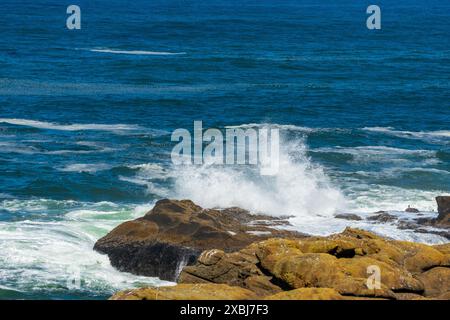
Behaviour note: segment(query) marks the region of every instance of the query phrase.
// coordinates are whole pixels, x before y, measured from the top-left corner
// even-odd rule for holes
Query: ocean
[[[323,235],[341,231],[348,225],[374,231],[388,237],[433,244],[448,242],[439,235],[399,229],[394,223],[334,219],[334,214],[353,212],[364,217],[382,209],[409,220],[417,216],[403,212],[408,205],[420,209],[424,217],[436,215],[435,195],[450,194],[450,3],[438,0],[376,1],[382,11],[382,30],[368,30],[366,9],[373,2],[313,0],[283,1],[209,1],[169,0],[101,1],[73,0],[81,9],[81,30],[66,29],[67,3],[39,0],[1,1],[0,10],[0,299],[104,299],[120,289],[165,283],[158,279],[117,272],[106,257],[92,250],[94,242],[122,222],[144,215],[159,198],[190,199],[204,207],[238,206],[258,213],[293,216],[292,225],[303,233]],[[192,129],[195,120],[202,121],[204,128],[279,128],[282,141],[279,172],[274,176],[260,176],[252,166],[174,166],[171,161],[171,133],[178,128]],[[73,286],[73,279],[79,279],[80,286]]]

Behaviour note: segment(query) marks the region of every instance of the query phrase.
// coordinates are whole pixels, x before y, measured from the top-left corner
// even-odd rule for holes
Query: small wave
[[[170,172],[165,168],[162,165],[154,163],[144,163],[146,164],[131,165],[127,167],[134,170],[138,170],[140,175],[146,178],[151,179],[166,179],[170,174]]]
[[[282,130],[294,132],[299,132],[309,134],[307,133],[326,132],[348,132],[352,129],[336,128],[327,128],[321,127],[316,128],[286,124],[259,123],[247,123],[249,124],[234,125],[226,126],[225,129],[248,129],[252,128],[256,129],[265,128],[277,129]]]
[[[106,53],[116,54],[133,55],[145,55],[158,56],[179,55],[184,55],[187,53],[183,52],[174,52],[154,51],[132,50],[122,50],[103,48],[97,48],[93,49],[86,49],[91,52]]]
[[[347,147],[342,147],[338,146],[331,148],[323,148],[311,149],[310,151],[316,152],[331,153],[339,153],[355,155],[406,155],[429,156],[435,156],[436,152],[435,151],[419,149],[415,150],[406,149],[398,148],[383,146],[369,146]]]
[[[224,128],[229,129],[246,129],[255,128],[253,129],[262,128],[268,128],[275,129],[292,131],[296,131],[308,133],[315,131],[316,129],[305,127],[293,125],[272,124],[266,123],[250,123],[248,124],[244,124],[231,126],[227,126]]]
[[[365,177],[369,177],[378,179],[383,178],[393,178],[400,177],[406,174],[413,173],[417,173],[436,174],[441,176],[450,174],[449,171],[434,168],[414,167],[400,167],[398,168],[391,168],[375,171],[356,171],[355,173],[360,176]]]
[[[108,170],[112,168],[112,166],[107,164],[102,163],[94,164],[86,164],[76,163],[74,164],[66,165],[65,167],[58,169],[60,171],[65,172],[69,172],[90,173],[95,173],[95,172]]]
[[[363,130],[371,132],[383,133],[403,138],[416,139],[428,139],[426,140],[435,139],[446,139],[450,138],[450,130],[424,131],[406,131],[396,130],[392,127],[365,127],[361,129]]]
[[[171,172],[159,164],[153,163],[144,163],[146,164],[130,165],[126,167],[133,170],[137,170],[137,173],[133,177],[123,176],[124,175],[119,176],[119,180],[138,185],[147,187],[147,193],[150,194],[156,195],[159,197],[169,197],[170,193],[169,189],[164,184],[159,182],[159,180],[165,181],[172,176]]]
[[[49,122],[25,119],[9,118],[0,118],[0,123],[6,123],[14,125],[24,126],[31,127],[39,129],[43,129],[63,131],[82,131],[86,130],[101,131],[110,131],[114,132],[119,131],[127,131],[138,130],[143,129],[137,125],[119,124],[67,124],[67,125]]]

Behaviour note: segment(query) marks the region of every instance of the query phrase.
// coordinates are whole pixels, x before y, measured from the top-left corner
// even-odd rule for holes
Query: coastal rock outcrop
[[[406,299],[441,298],[449,293],[448,277],[450,257],[448,245],[432,246],[403,241],[390,240],[363,230],[347,228],[344,232],[326,237],[313,237],[301,239],[270,239],[252,244],[237,252],[229,253],[211,250],[204,252],[195,265],[185,267],[179,278],[180,283],[224,284],[241,287],[250,290],[262,298],[269,297],[299,298],[303,296],[312,299],[323,297],[338,299],[373,298],[392,299]],[[368,287],[367,279],[370,275],[369,271],[376,269],[380,271],[380,286],[373,288]],[[294,291],[305,288],[328,289],[315,291]]]
[[[302,237],[301,233],[277,229],[273,227],[288,223],[284,220],[260,215],[252,215],[247,211],[237,208],[219,209],[204,209],[189,200],[171,200],[165,199],[157,202],[152,210],[143,217],[121,224],[96,243],[94,249],[109,256],[112,265],[119,270],[147,276],[155,276],[165,280],[175,281],[184,266],[194,264],[199,256],[204,250],[217,249],[227,252],[237,251],[247,246],[253,242],[275,237]]]
[[[450,299],[450,243],[431,246],[423,244],[389,239],[365,230],[346,228],[343,232],[325,237],[307,236],[275,227],[287,224],[286,220],[251,214],[239,208],[219,209],[204,209],[190,201],[161,200],[143,217],[120,225],[96,243],[95,249],[108,254],[113,265],[121,270],[168,280],[178,280],[176,286],[143,288],[118,292],[111,299],[165,300],[170,299],[197,300],[202,299],[223,299],[242,300],[253,299],[300,300],[316,300],[394,299],[401,300],[437,299]],[[374,216],[378,220],[392,221],[391,217],[384,211]]]

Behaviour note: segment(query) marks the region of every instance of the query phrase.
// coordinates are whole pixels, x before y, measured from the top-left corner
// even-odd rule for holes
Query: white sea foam
[[[389,211],[403,211],[409,206],[417,208],[423,211],[431,212],[437,210],[435,198],[438,195],[443,195],[448,194],[448,190],[431,190],[407,189],[394,186],[358,183],[352,180],[342,182],[342,187],[349,200],[349,205],[348,209],[355,212],[368,213],[375,212],[380,210]]]
[[[130,165],[129,168],[139,170],[139,175],[150,179],[166,179],[170,174],[171,173],[160,164],[152,163],[144,163],[146,164]]]
[[[118,131],[123,131],[138,130],[143,129],[136,125],[120,124],[67,124],[67,125],[50,122],[39,121],[35,120],[24,119],[10,118],[0,118],[0,123],[6,123],[15,125],[32,127],[40,129],[44,129],[64,131],[82,131],[86,130],[101,131],[109,131],[113,132]]]
[[[289,125],[262,123],[251,123],[247,124],[244,124],[231,126],[227,126],[224,128],[231,129],[239,129],[260,128],[265,128],[269,127],[271,128],[283,130],[296,131],[308,133],[312,132],[316,129],[311,128],[293,125]]]
[[[188,198],[205,207],[226,207],[237,206],[255,212],[259,212],[274,215],[314,216],[318,215],[331,216],[339,208],[343,206],[345,201],[339,190],[332,185],[320,167],[312,165],[310,161],[305,155],[305,146],[300,142],[293,144],[284,143],[280,154],[280,163],[278,175],[270,176],[260,176],[258,168],[249,166],[196,166],[192,165],[186,166],[178,166],[174,168],[175,194],[180,198]]]
[[[164,181],[168,179],[172,176],[172,173],[161,165],[154,163],[144,163],[146,164],[130,165],[128,166],[130,169],[137,170],[136,174],[132,177],[124,176],[119,176],[119,180],[146,187],[147,194],[155,195],[162,198],[165,197],[169,197],[171,193],[167,186],[160,183],[160,180]]]
[[[28,221],[0,222],[0,246],[2,250],[0,257],[0,286],[13,290],[27,292],[62,292],[66,294],[80,292],[87,292],[94,294],[108,295],[118,290],[143,285],[155,285],[170,284],[155,278],[143,277],[117,271],[111,265],[107,256],[98,253],[92,250],[95,241],[123,221],[135,218],[148,208],[143,206],[135,209],[128,207],[120,207],[115,204],[106,202],[96,203],[84,203],[47,200],[15,200],[15,206],[33,212],[44,210],[58,210],[60,214],[66,212],[59,220],[51,221]],[[67,290],[67,282],[79,275],[81,287],[77,289]],[[11,202],[5,205],[11,209]]]
[[[406,230],[398,229],[394,223],[378,223],[365,220],[357,221],[352,221],[341,219],[333,219],[321,217],[307,217],[302,219],[298,218],[289,219],[293,227],[289,228],[303,233],[324,236],[341,232],[347,227],[359,228],[373,232],[383,236],[398,240],[418,242],[430,244],[440,244],[449,242],[445,238],[438,235],[432,234],[419,233],[414,230]],[[359,215],[363,215],[360,212]]]
[[[149,55],[153,56],[157,55],[157,56],[178,55],[184,55],[187,53],[183,52],[174,52],[154,51],[133,50],[121,50],[105,48],[97,48],[93,49],[87,49],[92,52],[105,53],[117,54],[132,55]]]
[[[108,170],[112,168],[112,166],[104,163],[88,164],[74,163],[76,164],[70,164],[63,167],[57,170],[64,172],[76,172],[83,173],[81,172],[90,173],[95,173],[95,172]]]

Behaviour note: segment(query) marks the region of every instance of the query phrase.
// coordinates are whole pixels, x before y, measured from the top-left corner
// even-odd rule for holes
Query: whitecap
[[[6,123],[15,125],[31,127],[40,129],[44,129],[64,131],[81,131],[85,130],[102,131],[125,131],[138,130],[143,129],[137,125],[121,124],[68,124],[66,125],[50,122],[41,121],[25,119],[9,118],[0,118],[0,123]]]
[[[346,147],[337,146],[330,148],[321,148],[311,149],[310,151],[316,152],[329,153],[336,153],[356,155],[356,156],[363,155],[409,155],[426,156],[428,157],[435,156],[436,152],[431,150],[415,149],[405,149],[386,146],[368,146]]]
[[[95,173],[95,172],[108,170],[112,168],[112,166],[104,163],[90,164],[74,163],[76,164],[70,164],[58,169],[59,171],[66,172],[90,173]]]
[[[372,132],[382,133],[398,137],[412,139],[416,139],[430,141],[443,139],[446,140],[450,138],[450,130],[425,131],[406,131],[396,130],[392,127],[365,127],[361,130]]]
[[[184,55],[187,53],[185,52],[173,52],[155,51],[133,50],[123,50],[104,48],[96,48],[92,49],[87,49],[92,52],[103,53],[119,54],[130,55],[145,55],[158,56],[179,55]]]

